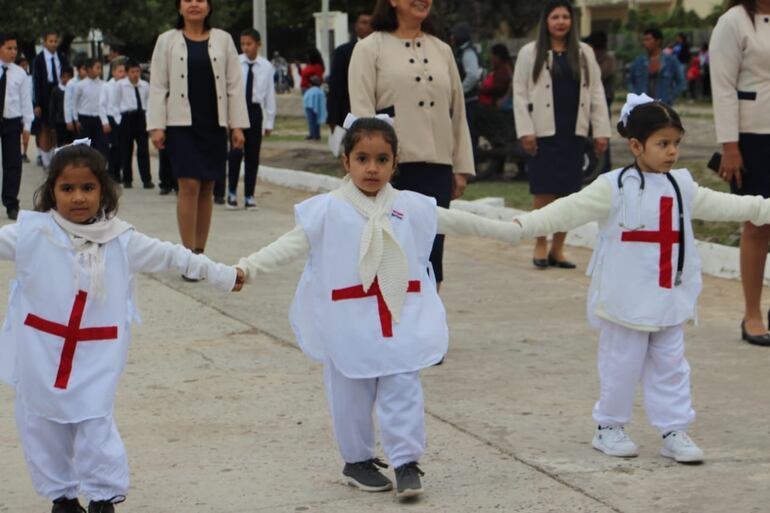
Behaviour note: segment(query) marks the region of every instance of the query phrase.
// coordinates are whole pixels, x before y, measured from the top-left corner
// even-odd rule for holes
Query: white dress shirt
[[[78,121],[80,115],[95,116],[101,117],[100,106],[101,91],[104,86],[104,82],[100,79],[94,80],[90,78],[85,78],[77,84],[74,91],[73,98],[73,116],[75,121]],[[104,125],[108,122],[106,117],[102,121]]]
[[[274,69],[271,63],[259,55],[255,61],[250,61],[245,54],[240,54],[239,57],[243,74],[243,80],[244,88],[246,87],[249,65],[253,64],[252,72],[254,76],[253,87],[250,98],[251,103],[257,103],[261,105],[263,112],[263,128],[269,130],[273,130],[276,111],[275,89],[274,82]]]
[[[61,63],[59,58],[58,53],[50,53],[45,47],[43,50],[43,54],[45,58],[46,69],[47,79],[48,83],[53,82],[54,78],[51,67],[51,58],[53,58],[55,63],[56,73],[56,77],[57,83],[61,81]]]
[[[2,66],[7,67],[6,88],[4,110],[1,114],[4,119],[22,118],[24,131],[29,133],[34,117],[32,99],[26,72],[19,66],[13,63],[7,64],[0,60],[0,78],[4,73]]]
[[[149,83],[140,79],[136,86],[126,77],[117,82],[115,88],[115,103],[119,113],[131,112],[140,110],[140,106],[137,105],[135,89],[138,88],[140,97],[142,111],[146,111],[149,100]]]
[[[117,81],[113,78],[104,84],[100,92],[99,104],[100,108],[99,114],[103,125],[109,124],[108,116],[113,118],[118,125],[121,120],[120,112],[117,105],[116,100]]]
[[[64,117],[66,123],[71,123],[75,121],[74,110],[74,92],[77,85],[81,80],[78,76],[74,76],[66,85],[64,99]]]

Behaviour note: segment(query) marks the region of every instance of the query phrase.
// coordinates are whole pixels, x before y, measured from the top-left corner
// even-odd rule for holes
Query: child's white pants
[[[394,468],[413,461],[419,461],[425,450],[425,427],[423,393],[418,372],[404,373],[367,379],[349,379],[338,371],[331,361],[327,361],[324,367],[324,380],[336,441],[344,462],[354,463],[374,458],[375,434],[372,411],[375,406],[380,428],[382,446],[390,463]]]
[[[662,434],[677,430],[684,430],[695,419],[695,413],[691,406],[690,379],[690,367],[684,355],[684,329],[682,325],[667,328],[657,332],[645,332],[627,328],[611,322],[601,321],[598,357],[598,370],[600,382],[600,397],[593,409],[593,417],[598,425],[625,425],[631,420],[636,384],[641,381],[643,389],[644,406],[651,424]]]
[[[129,486],[129,471],[126,451],[112,416],[92,419],[76,423],[59,423],[28,413],[21,400],[17,397],[16,410],[17,426],[32,482],[35,489],[40,495],[52,500],[62,497],[75,498],[82,494],[88,501],[102,501],[125,497]]]

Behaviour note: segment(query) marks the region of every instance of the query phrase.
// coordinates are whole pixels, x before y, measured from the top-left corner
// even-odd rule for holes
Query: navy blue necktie
[[[247,105],[248,106],[252,104],[253,88],[254,78],[253,69],[254,63],[247,63],[249,67],[247,75],[246,86],[245,90]]]
[[[4,65],[2,67],[3,73],[1,78],[0,76],[0,123],[2,122],[4,111],[6,92],[7,79],[8,71],[8,66]]]
[[[136,99],[137,109],[138,111],[142,111],[144,110],[142,104],[138,86],[134,86],[135,97]]]
[[[55,58],[51,56],[51,66],[52,78],[51,82],[54,86],[59,84],[58,83],[57,72],[55,62]]]

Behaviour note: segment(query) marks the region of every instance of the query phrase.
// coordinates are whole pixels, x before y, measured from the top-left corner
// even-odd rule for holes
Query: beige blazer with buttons
[[[534,135],[538,137],[546,137],[555,135],[555,118],[553,108],[552,78],[550,71],[553,54],[549,51],[547,60],[536,83],[534,79],[535,42],[530,42],[520,50],[515,67],[513,79],[513,95],[514,113],[517,136]],[[593,128],[593,137],[611,137],[611,131],[604,89],[601,80],[601,71],[591,47],[584,43],[580,43],[581,77],[581,84],[578,115],[575,130],[576,135],[586,137],[589,131],[589,126]]]
[[[158,38],[153,52],[151,64],[150,91],[147,113],[147,130],[164,129],[168,126],[190,126],[192,122],[191,112],[188,98],[187,64],[187,48],[182,30],[173,29],[163,33]],[[211,29],[209,36],[209,54],[215,79],[219,125],[226,128],[249,128],[249,120],[246,106],[241,68],[236,49],[232,38],[227,32],[217,29]]]
[[[355,45],[349,69],[349,88],[352,113],[357,116],[372,116],[376,113],[386,113],[392,116],[399,141],[399,161],[404,162],[424,162],[450,165],[456,174],[475,174],[470,135],[466,117],[464,96],[459,74],[451,48],[436,37],[425,35],[413,40],[402,40],[387,32],[375,32]]]

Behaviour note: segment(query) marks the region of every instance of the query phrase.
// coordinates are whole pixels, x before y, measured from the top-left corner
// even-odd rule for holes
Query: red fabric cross
[[[82,318],[86,302],[87,292],[81,290],[77,293],[70,316],[69,323],[65,325],[43,319],[33,314],[28,314],[23,324],[41,331],[64,338],[64,343],[61,355],[60,362],[54,387],[61,389],[67,389],[69,379],[71,374],[73,361],[78,342],[112,340],[117,339],[118,331],[116,326],[80,328]]]
[[[363,285],[359,285],[341,289],[332,290],[332,301],[337,301],[351,299],[357,299],[376,296],[382,333],[383,337],[390,338],[393,336],[392,323],[392,315],[385,301],[376,277],[368,291],[364,290]],[[421,291],[421,282],[417,280],[408,281],[407,293],[417,293]]]
[[[679,243],[679,231],[672,230],[673,220],[673,198],[665,196],[660,198],[660,212],[659,231],[644,231],[640,230],[623,232],[620,240],[628,242],[637,242],[656,243],[660,245],[659,275],[659,285],[663,288],[672,288],[672,259],[673,245]]]

